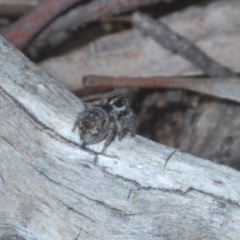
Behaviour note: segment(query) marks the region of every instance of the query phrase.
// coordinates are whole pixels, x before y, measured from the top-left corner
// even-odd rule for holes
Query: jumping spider
[[[78,127],[79,134],[81,139],[83,140],[82,147],[89,144],[94,144],[106,139],[102,152],[104,152],[109,145],[117,134],[119,141],[129,132],[131,136],[135,136],[136,130],[136,116],[131,109],[129,100],[123,96],[117,95],[111,95],[111,96],[102,101],[96,101],[89,103],[85,103],[85,110],[79,114],[74,124],[72,131],[73,131]]]

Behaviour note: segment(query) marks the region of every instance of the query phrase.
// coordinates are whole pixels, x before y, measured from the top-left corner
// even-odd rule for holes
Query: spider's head
[[[110,114],[116,113],[117,115],[121,115],[126,113],[130,107],[130,103],[128,99],[122,96],[118,95],[111,95],[111,96],[104,100],[103,103],[103,108]]]

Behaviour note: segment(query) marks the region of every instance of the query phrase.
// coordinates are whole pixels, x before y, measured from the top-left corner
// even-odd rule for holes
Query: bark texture
[[[92,145],[85,149],[79,147],[80,140],[77,133],[72,133],[71,129],[77,115],[81,111],[83,106],[79,100],[60,84],[32,63],[6,41],[0,37],[0,196],[0,240],[7,239],[42,239],[46,240],[85,239],[231,239],[238,239],[240,235],[240,173],[230,168],[180,152],[176,150],[150,141],[138,136],[134,138],[127,137],[120,142],[116,140],[107,150],[104,154],[100,154],[103,143]]]

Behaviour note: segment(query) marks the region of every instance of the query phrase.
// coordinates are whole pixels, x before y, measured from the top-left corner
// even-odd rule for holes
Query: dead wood
[[[158,88],[171,89],[182,89],[204,94],[222,99],[226,99],[235,101],[240,103],[240,94],[239,96],[240,88],[240,78],[209,78],[171,77],[162,76],[144,77],[131,77],[121,76],[115,77],[95,75],[90,75],[83,77],[83,84],[85,87],[96,88],[104,87],[105,88],[135,88],[133,87],[142,88],[150,88],[154,89]]]
[[[180,239],[215,239],[238,239],[240,232],[239,224],[240,218],[240,173],[227,167],[183,153],[140,137],[132,138],[125,138],[122,142],[116,141],[111,144],[104,155],[100,153],[103,143],[89,146],[86,150],[80,148],[78,134],[70,132],[77,113],[82,110],[82,103],[60,84],[32,63],[6,41],[0,38],[0,99],[1,103],[0,126],[0,155],[0,239],[6,239],[6,236],[13,236],[17,239],[131,239]]]
[[[0,0],[0,16],[3,17],[3,16],[8,17],[18,17],[28,12],[30,9],[38,4],[39,0]]]
[[[192,42],[188,39],[178,34],[173,31],[166,25],[162,21],[157,21],[148,16],[144,14],[139,13],[135,13],[132,18],[132,22],[135,27],[139,29],[146,35],[151,37],[165,48],[171,51],[172,53],[177,54],[183,57],[194,65],[208,75],[212,77],[236,77],[236,74],[230,69],[221,65],[202,51]]]
[[[43,0],[27,14],[23,16],[17,21],[12,24],[3,32],[3,36],[15,46],[21,49],[27,46],[32,39],[48,24],[62,12],[63,12],[77,3],[81,1],[81,0]]]

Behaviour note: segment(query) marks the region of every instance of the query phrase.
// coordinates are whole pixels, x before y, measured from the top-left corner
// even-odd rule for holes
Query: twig
[[[90,75],[83,78],[83,85],[86,87],[93,87],[100,88],[98,87],[113,88],[124,88],[128,87],[147,88],[155,88],[178,89],[182,89],[200,93],[224,99],[232,100],[240,103],[240,78],[192,78],[170,77],[116,77],[98,76],[94,75]]]
[[[129,1],[121,0],[95,0],[83,6],[79,6],[64,15],[49,25],[49,27],[45,30],[37,37],[36,41],[43,42],[51,35],[59,31],[74,30],[88,23],[104,17],[110,16],[129,11],[137,8],[144,5],[149,5],[154,4],[160,2],[170,2],[174,0],[133,0]]]
[[[232,70],[219,64],[213,59],[208,56],[189,40],[179,35],[174,32],[168,27],[160,21],[156,21],[145,15],[140,13],[135,13],[132,18],[132,22],[135,27],[139,29],[145,34],[151,37],[155,40],[165,48],[175,53],[180,55],[186,59],[198,68],[208,75],[212,77],[235,77],[236,75]]]
[[[30,9],[38,4],[39,0],[0,0],[0,16],[11,17],[18,17],[24,14],[30,10]]]
[[[82,0],[42,0],[40,4],[27,14],[11,25],[1,34],[14,45],[20,49],[26,47],[29,42],[50,22],[59,14]]]

